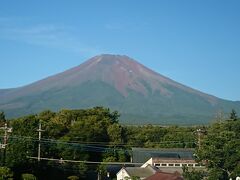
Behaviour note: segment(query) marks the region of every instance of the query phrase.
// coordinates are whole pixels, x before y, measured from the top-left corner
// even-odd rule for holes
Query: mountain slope
[[[94,57],[80,65],[64,72],[23,87],[6,90],[0,90],[0,110],[4,110],[9,117],[15,117],[26,114],[38,112],[45,109],[58,110],[64,108],[86,108],[96,106],[103,106],[110,107],[111,109],[120,111],[122,115],[121,121],[127,123],[153,123],[158,124],[162,123],[167,124],[175,123],[180,124],[194,124],[205,123],[214,118],[217,112],[222,111],[228,112],[233,108],[239,111],[240,107],[239,102],[226,101],[190,88],[161,75],[145,67],[134,60],[126,56],[112,55],[101,55]]]

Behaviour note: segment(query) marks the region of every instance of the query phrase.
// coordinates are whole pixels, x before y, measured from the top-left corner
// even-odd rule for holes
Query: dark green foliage
[[[239,152],[240,146],[240,120],[228,120],[215,123],[209,127],[185,127],[175,126],[163,127],[151,125],[141,126],[124,126],[118,123],[119,114],[115,111],[111,112],[108,108],[96,107],[91,109],[79,110],[69,110],[65,109],[55,113],[48,110],[35,115],[30,115],[9,121],[10,125],[14,131],[10,134],[6,151],[6,167],[10,168],[14,173],[14,178],[20,179],[22,174],[33,174],[39,179],[67,179],[70,175],[72,178],[87,179],[89,174],[96,175],[97,170],[102,172],[101,176],[106,176],[106,165],[102,164],[100,166],[87,164],[83,161],[115,162],[129,162],[131,154],[131,147],[160,148],[196,148],[197,136],[197,128],[205,129],[206,133],[201,136],[201,148],[196,151],[198,161],[207,162],[208,174],[208,179],[224,179],[237,176],[240,172],[239,164],[240,160],[240,156]],[[38,127],[40,121],[43,129],[41,143],[41,157],[59,159],[59,161],[38,161],[28,158],[37,156],[38,142]],[[204,172],[186,169],[184,171],[186,179],[197,179],[203,176]],[[77,163],[65,162],[63,160],[69,160],[82,161]]]
[[[4,125],[6,121],[5,114],[3,111],[0,111],[0,126],[3,126]]]
[[[197,156],[199,160],[206,161],[207,168],[209,169],[209,179],[218,179],[222,180],[236,177],[236,175],[240,173],[239,169],[240,155],[239,151],[240,147],[240,119],[234,121],[230,120],[214,123],[208,130],[207,135],[203,139],[201,148],[197,152]]]
[[[37,161],[28,158],[37,156],[38,142],[38,134],[37,130],[40,122],[41,122],[43,131],[42,133],[41,146],[41,157],[83,161],[89,160],[96,161],[102,161],[101,156],[108,147],[104,145],[118,143],[117,138],[121,136],[116,136],[115,139],[110,138],[112,132],[108,130],[118,126],[121,131],[121,126],[117,125],[119,116],[118,111],[110,112],[110,110],[102,107],[95,107],[95,108],[84,110],[62,110],[57,113],[52,112],[48,110],[35,115],[30,115],[10,121],[10,125],[14,129],[8,140],[6,155],[6,165],[15,171],[15,178],[20,178],[22,173],[29,172],[34,172],[35,175],[41,179],[50,179],[55,176],[59,179],[65,179],[73,174],[84,179],[86,176],[86,172],[90,168],[84,163],[61,163],[52,161],[48,162],[42,161],[38,164]],[[103,142],[106,143],[99,147],[93,144],[95,142]],[[120,154],[118,159],[123,160],[121,153]],[[42,172],[49,172],[48,174]]]
[[[196,146],[195,141],[196,137],[195,134],[196,128],[186,127],[171,126],[169,127],[163,127],[148,125],[146,126],[128,126],[127,129],[127,138],[128,144],[132,146],[136,146],[152,148],[193,148]]]
[[[22,180],[37,180],[37,178],[32,174],[22,174]]]
[[[118,123],[119,114],[115,111],[111,112],[108,108],[96,107],[95,108],[83,110],[62,110],[56,113],[47,110],[35,115],[30,115],[13,120],[10,124],[14,129],[9,139],[6,156],[6,162],[7,166],[13,169],[15,173],[15,177],[21,177],[21,174],[27,172],[33,173],[41,179],[47,179],[56,176],[60,179],[65,178],[74,174],[79,177],[86,178],[86,172],[93,168],[83,163],[77,164],[71,163],[47,162],[43,161],[39,164],[34,160],[28,158],[37,156],[38,142],[38,135],[37,131],[40,120],[44,131],[42,132],[41,149],[41,157],[54,158],[66,160],[94,161],[117,162],[115,161],[123,162],[130,161],[130,150],[131,146],[148,147],[193,147],[194,136],[192,136],[194,129],[188,128],[173,127],[165,128],[151,125],[135,127],[135,126],[124,127]],[[45,171],[51,172],[47,177]],[[101,168],[106,167],[102,164]],[[186,137],[183,133],[187,133]]]
[[[233,109],[232,110],[230,114],[230,119],[233,120],[237,120],[238,119],[236,111]]]
[[[7,167],[0,167],[0,180],[8,180],[12,179],[13,175],[13,172],[11,171],[12,170]]]
[[[37,147],[36,141],[31,141],[33,140],[28,138],[30,137],[33,138],[37,138],[37,135],[36,130],[38,126],[38,120],[35,115],[31,115],[11,121],[11,125],[13,129],[13,132],[12,132],[10,137],[12,137],[9,141],[7,148],[6,158],[6,162],[9,167],[14,168],[20,166],[24,169],[29,167],[25,164],[29,164],[29,158],[28,160],[27,156],[32,156],[35,154],[34,152]]]
[[[185,180],[202,180],[204,177],[206,173],[207,172],[201,171],[197,171],[194,169],[189,170],[189,168],[185,166],[183,168],[183,176]]]
[[[5,113],[2,111],[0,111],[0,121],[5,121],[6,120],[5,117]]]
[[[76,176],[70,176],[66,179],[73,180],[78,180],[80,178]]]
[[[112,124],[108,127],[107,132],[110,139],[111,144],[114,145],[118,145],[124,143],[124,128],[119,124],[115,123],[113,124]]]

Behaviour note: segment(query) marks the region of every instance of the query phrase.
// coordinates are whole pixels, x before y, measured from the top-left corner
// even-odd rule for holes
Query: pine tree
[[[230,119],[235,121],[236,120],[238,119],[236,111],[233,109],[232,110],[230,114]]]
[[[0,111],[0,126],[4,125],[6,122],[5,113],[2,111]]]

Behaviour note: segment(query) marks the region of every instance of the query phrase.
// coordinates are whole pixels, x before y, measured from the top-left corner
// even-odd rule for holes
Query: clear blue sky
[[[227,1],[217,0],[97,0],[81,0],[41,0],[37,1],[29,0],[12,0],[10,1],[0,1],[0,60],[1,64],[0,77],[0,89],[22,86],[78,65],[93,56],[106,53],[127,55],[137,60],[141,63],[158,72],[188,86],[225,99],[240,100],[240,85],[239,81],[240,55],[240,0]]]

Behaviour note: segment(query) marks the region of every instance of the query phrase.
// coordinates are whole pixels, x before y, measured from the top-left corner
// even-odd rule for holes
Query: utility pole
[[[201,129],[197,129],[198,141],[198,148],[201,149],[201,136],[203,132],[203,130]]]
[[[38,158],[37,158],[39,162],[41,159],[41,134],[44,130],[41,129],[41,121],[39,121],[39,128],[37,130],[39,136],[38,141],[39,141],[38,144]]]
[[[0,149],[1,149],[5,150],[3,152],[3,165],[5,165],[6,153],[6,149],[8,137],[8,133],[11,133],[12,132],[12,128],[8,128],[7,123],[5,123],[4,127],[0,127],[1,130],[4,130],[3,143],[4,144],[0,144]]]
[[[101,180],[101,169],[100,171],[99,169],[98,174],[97,180]]]

